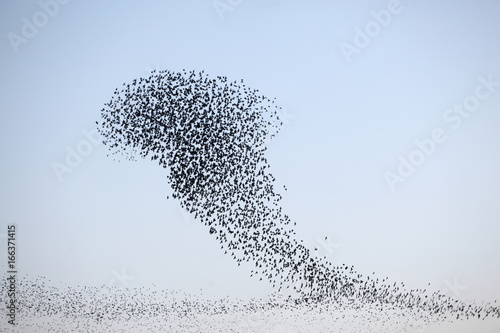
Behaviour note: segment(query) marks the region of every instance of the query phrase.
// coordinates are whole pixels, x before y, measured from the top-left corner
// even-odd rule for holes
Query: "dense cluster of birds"
[[[243,82],[230,81],[224,76],[211,77],[203,72],[172,72],[166,70],[152,73],[149,77],[136,79],[116,90],[113,97],[101,111],[102,121],[98,122],[100,134],[113,154],[121,154],[133,160],[137,157],[149,158],[168,170],[168,181],[172,188],[174,199],[178,199],[183,208],[195,216],[220,243],[223,251],[232,256],[237,263],[250,262],[254,268],[250,274],[266,280],[280,291],[291,287],[297,295],[296,302],[321,302],[325,297],[340,302],[356,299],[368,304],[373,303],[396,304],[406,309],[416,308],[438,316],[473,317],[500,316],[499,308],[489,305],[466,304],[446,297],[438,292],[430,294],[423,290],[405,290],[403,284],[389,283],[387,279],[364,277],[346,264],[335,266],[325,258],[315,257],[309,249],[296,239],[290,219],[280,208],[281,195],[274,187],[275,179],[265,156],[267,142],[278,133],[282,124],[279,107],[275,101],[246,86]]]
[[[246,86],[242,81],[230,81],[224,76],[210,77],[205,72],[153,71],[149,77],[137,79],[117,89],[101,112],[102,119],[97,122],[100,134],[113,155],[118,154],[132,160],[138,157],[151,159],[167,170],[167,180],[172,189],[172,195],[185,210],[206,226],[207,232],[220,242],[221,250],[232,257],[239,267],[242,263],[253,266],[250,275],[269,282],[279,294],[287,293],[287,298],[250,305],[255,309],[271,312],[275,309],[301,309],[309,313],[330,313],[329,319],[336,317],[328,311],[352,309],[379,315],[390,312],[390,316],[405,318],[402,323],[418,319],[424,322],[473,318],[500,317],[500,308],[492,304],[460,301],[446,296],[438,291],[431,293],[424,289],[407,289],[403,284],[360,274],[351,266],[333,264],[324,257],[318,257],[297,239],[292,222],[279,205],[283,196],[275,188],[275,181],[265,155],[268,143],[281,129],[280,108],[275,101]],[[175,304],[175,310],[167,309],[164,302],[148,303],[142,295],[142,291],[137,291],[134,305],[124,305],[116,299],[106,298],[96,301],[90,289],[68,290],[57,294],[64,295],[59,302],[45,298],[37,304],[31,295],[52,293],[35,283],[27,288],[40,288],[27,294],[22,308],[45,313],[52,313],[66,316],[83,315],[98,321],[122,319],[123,315],[157,317],[173,311],[179,318],[194,313],[215,316],[240,309],[234,304],[223,307],[199,301],[183,301]],[[84,307],[84,297],[94,299],[92,311]]]

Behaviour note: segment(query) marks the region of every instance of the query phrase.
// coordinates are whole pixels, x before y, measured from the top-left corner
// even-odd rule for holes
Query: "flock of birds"
[[[280,208],[281,195],[274,188],[274,178],[269,170],[270,166],[265,157],[266,143],[279,132],[282,122],[278,115],[280,107],[272,100],[251,89],[241,82],[230,82],[223,76],[211,78],[203,72],[184,72],[153,71],[149,77],[136,80],[116,90],[112,99],[103,109],[100,132],[113,154],[120,153],[134,159],[136,155],[156,161],[169,171],[168,179],[173,191],[173,197],[179,200],[182,207],[195,216],[221,244],[221,248],[238,263],[250,262],[255,266],[250,274],[266,280],[279,290],[292,287],[297,293],[297,302],[306,300],[320,301],[326,297],[340,301],[355,298],[368,303],[379,302],[417,308],[439,314],[455,312],[458,317],[500,315],[498,308],[487,308],[475,305],[466,306],[450,300],[444,303],[441,294],[425,295],[425,290],[405,291],[403,285],[389,284],[386,279],[380,280],[362,276],[346,265],[335,266],[324,258],[315,257],[308,248],[296,240],[290,219]]]
[[[232,257],[238,265],[246,262],[253,267],[251,275],[268,282],[280,293],[287,293],[287,297],[277,302],[262,302],[257,306],[267,311],[286,308],[313,312],[318,309],[330,313],[329,318],[335,317],[335,313],[324,309],[369,309],[381,319],[383,314],[408,318],[404,322],[420,320],[426,322],[472,318],[500,317],[500,308],[491,304],[458,301],[437,292],[417,289],[407,290],[403,284],[391,283],[386,279],[360,275],[351,265],[334,265],[325,258],[317,257],[295,237],[292,221],[283,211],[280,205],[281,196],[274,186],[275,181],[265,156],[266,145],[279,131],[283,121],[279,118],[280,108],[275,101],[246,86],[243,82],[230,82],[223,75],[212,78],[203,72],[187,72],[153,71],[149,77],[138,79],[117,89],[101,111],[102,120],[97,122],[104,144],[108,146],[112,154],[120,154],[133,161],[136,157],[149,158],[168,170],[168,181],[172,188],[174,197],[185,210],[206,226],[207,232],[220,243],[222,251]],[[100,304],[108,308],[92,315],[95,320],[111,320],[130,312],[135,316],[167,313],[172,310],[139,298],[134,307],[124,308],[111,299]],[[199,301],[176,303],[176,310],[186,315],[194,311],[215,316],[222,309],[213,305]],[[69,316],[76,313],[81,315],[83,310],[74,292],[65,293],[64,306],[50,308],[53,312]],[[224,309],[237,312],[242,309],[234,305]]]
[[[436,322],[425,318],[419,318],[417,309],[403,310],[396,305],[378,303],[366,304],[353,300],[346,304],[337,302],[332,299],[325,299],[319,302],[299,303],[289,295],[273,294],[269,298],[242,300],[226,297],[220,299],[206,296],[201,293],[195,295],[177,291],[159,289],[155,286],[123,289],[107,285],[97,287],[81,286],[70,286],[55,282],[43,277],[32,277],[22,276],[18,282],[18,312],[16,316],[16,325],[12,326],[5,320],[0,320],[0,332],[21,333],[59,332],[64,333],[90,332],[137,333],[141,332],[166,333],[232,332],[239,333],[263,332],[298,333],[309,332],[322,333],[340,332],[345,333],[376,332],[395,333],[420,331]],[[0,295],[4,296],[6,292],[5,284],[1,284]],[[5,318],[3,306],[0,313]]]

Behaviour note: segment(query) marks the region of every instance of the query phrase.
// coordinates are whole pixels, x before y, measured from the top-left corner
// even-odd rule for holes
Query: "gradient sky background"
[[[107,147],[99,145],[59,182],[52,166],[54,161],[64,164],[68,148],[75,149],[87,139],[81,132],[94,130],[103,105],[110,100],[114,89],[155,69],[182,70],[204,70],[211,75],[225,75],[231,80],[241,80],[285,107],[290,115],[278,137],[269,143],[268,158],[278,185],[286,185],[282,207],[297,224],[298,237],[335,263],[354,265],[359,272],[405,282],[410,288],[424,288],[430,281],[435,291],[459,283],[459,299],[500,300],[500,208],[500,86],[455,130],[442,116],[448,108],[474,94],[482,76],[500,83],[500,1],[400,1],[400,11],[349,63],[339,47],[342,42],[354,45],[355,27],[362,29],[373,19],[369,11],[387,9],[388,1],[243,1],[219,17],[212,1],[125,1],[87,2],[74,0],[60,5],[56,14],[16,53],[7,36],[10,31],[21,36],[24,16],[30,21],[42,7],[34,1],[0,3],[0,210],[0,232],[5,234],[8,224],[18,224],[19,269],[23,274],[40,275],[72,285],[98,285],[112,283],[117,271],[135,278],[126,282],[129,287],[156,285],[161,288],[234,297],[266,296],[273,288],[248,276],[251,266],[239,266],[222,252],[206,227],[183,216],[176,201],[165,198],[172,192],[166,180],[166,171],[150,161],[118,162],[107,156]],[[429,138],[435,128],[442,128],[448,139],[392,192],[383,174],[397,171],[400,155],[406,158],[417,148],[414,141]],[[317,241],[327,236],[332,243],[325,248]]]

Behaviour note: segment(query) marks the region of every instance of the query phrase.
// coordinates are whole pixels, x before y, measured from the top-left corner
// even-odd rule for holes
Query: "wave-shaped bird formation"
[[[153,71],[149,77],[138,79],[117,89],[109,103],[103,108],[99,131],[113,154],[119,153],[131,159],[136,157],[149,158],[168,170],[168,181],[172,188],[174,198],[179,200],[181,206],[207,226],[207,230],[221,245],[222,250],[233,257],[237,263],[249,262],[255,267],[250,274],[267,280],[279,290],[291,287],[296,291],[296,303],[322,302],[326,298],[340,302],[351,302],[355,300],[364,304],[395,304],[403,309],[418,309],[421,314],[442,318],[452,315],[456,317],[500,317],[500,309],[488,304],[465,303],[453,300],[437,292],[430,294],[425,290],[405,290],[404,284],[389,284],[388,280],[364,277],[347,265],[335,266],[324,258],[317,258],[294,237],[293,224],[280,206],[281,195],[274,188],[274,179],[265,156],[267,141],[278,133],[281,125],[280,108],[275,102],[240,82],[230,82],[223,76],[212,78],[202,72],[187,72]]]

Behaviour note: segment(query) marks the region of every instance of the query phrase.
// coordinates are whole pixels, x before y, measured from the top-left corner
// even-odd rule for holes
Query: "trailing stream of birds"
[[[367,320],[384,332],[415,328],[418,323],[446,322],[471,318],[500,318],[500,308],[495,304],[456,300],[437,291],[415,289],[407,290],[403,283],[391,283],[387,280],[359,274],[351,265],[335,265],[326,259],[315,256],[295,235],[293,222],[279,206],[282,198],[266,158],[266,145],[279,131],[283,120],[279,118],[280,108],[275,101],[240,82],[230,82],[224,76],[211,77],[203,72],[189,72],[153,71],[149,77],[137,79],[118,88],[102,110],[98,129],[111,155],[123,156],[128,159],[148,158],[165,168],[167,180],[173,191],[173,199],[178,201],[181,207],[206,226],[206,230],[220,245],[222,251],[233,258],[238,266],[244,262],[252,266],[251,277],[268,282],[277,292],[270,300],[255,300],[249,303],[235,300],[210,301],[191,295],[155,294],[143,289],[133,291],[122,304],[119,299],[120,291],[105,292],[90,288],[68,288],[51,289],[44,285],[42,278],[23,280],[20,287],[21,296],[20,314],[37,317],[48,314],[81,320],[81,327],[90,322],[105,327],[110,321],[137,322],[146,318],[157,320],[152,332],[168,332],[215,331],[216,327],[222,331],[274,332],[280,324],[287,325],[289,331],[307,331],[309,321],[329,323],[323,330],[330,333],[333,323],[343,323],[342,332],[349,332],[349,318],[354,318],[358,310],[370,315]],[[243,329],[229,320],[218,326],[223,317],[231,314],[240,315],[239,323],[246,320],[247,324]],[[289,314],[280,319],[269,315],[278,312]],[[249,312],[259,320],[248,319],[240,314]],[[351,332],[370,331],[366,328],[354,327]],[[56,291],[60,294],[58,299],[48,297]],[[291,320],[294,315],[303,317]]]

